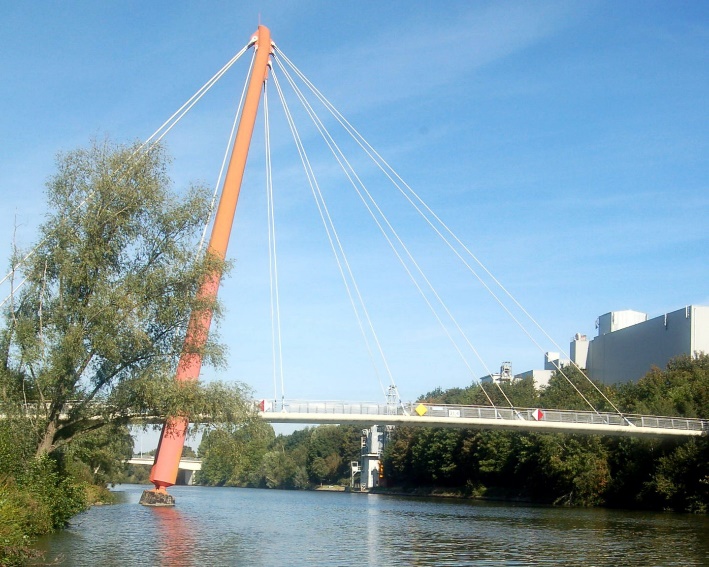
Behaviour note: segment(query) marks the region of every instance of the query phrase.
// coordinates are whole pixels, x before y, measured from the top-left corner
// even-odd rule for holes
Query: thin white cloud
[[[438,18],[422,22],[409,18],[393,28],[380,29],[376,35],[366,38],[358,45],[345,45],[339,50],[325,56],[314,65],[319,76],[336,78],[330,89],[333,100],[347,100],[348,111],[361,111],[373,105],[380,105],[407,98],[411,92],[420,97],[432,89],[454,83],[460,73],[469,73],[530,47],[576,21],[589,8],[560,2],[534,3],[498,2],[490,4],[471,4],[467,12],[446,22]]]

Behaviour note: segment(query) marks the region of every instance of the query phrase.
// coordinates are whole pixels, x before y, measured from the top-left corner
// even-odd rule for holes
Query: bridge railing
[[[387,405],[374,402],[365,402],[357,403],[333,401],[299,401],[286,401],[275,406],[274,411],[284,411],[288,413],[310,413],[373,415],[387,415]],[[391,414],[391,408],[389,408],[389,414]],[[400,409],[397,413],[402,413]]]
[[[272,404],[267,411],[297,414],[331,414],[385,416],[390,415],[407,415],[416,416],[419,412],[425,416],[443,418],[452,418],[539,421],[617,426],[639,427],[709,432],[709,420],[663,416],[652,416],[603,412],[545,409],[531,408],[499,408],[487,406],[475,406],[420,403],[404,403],[394,406],[388,404],[372,402],[313,401],[288,400]]]

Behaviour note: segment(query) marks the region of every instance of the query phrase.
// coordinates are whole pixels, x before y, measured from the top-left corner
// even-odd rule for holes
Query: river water
[[[122,502],[116,505],[95,507],[75,518],[68,529],[41,539],[38,547],[46,552],[46,559],[67,566],[314,566],[410,565],[423,566],[697,566],[709,565],[709,518],[702,516],[645,513],[609,510],[554,508],[479,502],[340,493],[194,487],[174,487],[169,491],[178,498],[176,508],[147,508],[137,504],[144,486],[124,485],[117,487]]]

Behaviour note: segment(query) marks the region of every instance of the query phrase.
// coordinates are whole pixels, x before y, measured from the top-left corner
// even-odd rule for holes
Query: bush
[[[26,463],[32,459],[36,448],[34,434],[30,421],[24,418],[9,418],[0,420],[0,470],[2,474],[14,477],[18,476],[24,471]],[[2,411],[6,412],[8,408],[2,407]]]
[[[39,502],[47,507],[49,522],[49,529],[39,533],[43,533],[65,526],[71,517],[86,509],[88,505],[86,487],[82,484],[75,483],[73,478],[65,474],[60,469],[59,463],[47,455],[31,460],[24,473],[19,477],[18,482],[25,490]]]
[[[32,542],[32,535],[38,533],[49,530],[48,522],[42,522],[48,518],[47,509],[31,495],[18,489],[13,479],[7,478],[0,482],[0,565],[22,565],[28,560],[39,556],[38,552],[29,547]]]
[[[16,478],[8,476],[0,479],[0,565],[19,565],[39,556],[38,552],[30,547],[35,537],[65,526],[70,518],[87,507],[87,495],[86,486],[82,483],[76,483],[72,477],[65,474],[59,463],[50,457],[44,456],[37,459],[32,459],[27,462],[24,470],[19,472]]]

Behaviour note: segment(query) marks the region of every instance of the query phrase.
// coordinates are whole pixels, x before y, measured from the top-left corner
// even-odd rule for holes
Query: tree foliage
[[[14,475],[0,474],[0,565],[23,565],[28,559],[37,558],[38,554],[30,546],[35,537],[65,526],[66,522],[75,514],[85,509],[88,504],[87,493],[82,484],[75,481],[64,469],[62,463],[44,454],[39,458],[30,458],[24,462],[21,469],[16,465],[13,471]],[[3,460],[0,465],[6,464],[8,460]],[[4,459],[9,456],[5,452]]]
[[[199,484],[260,487],[267,488],[303,489],[323,484],[349,484],[350,461],[359,459],[361,431],[354,426],[323,426],[298,430],[289,435],[275,436],[272,427],[258,420],[244,426],[230,428],[218,427],[204,435],[198,453],[203,460],[202,469],[196,478]]]
[[[355,426],[322,426],[313,429],[308,446],[306,466],[309,477],[315,482],[322,484],[333,484],[349,478],[350,460],[359,460],[361,432]]]
[[[133,440],[129,430],[125,425],[109,424],[108,426],[92,431],[80,436],[72,443],[67,445],[64,456],[67,461],[74,464],[74,475],[97,485],[104,485],[125,467],[123,461],[129,459],[133,452]]]
[[[5,327],[0,336],[0,400],[6,413],[30,413],[36,428],[36,455],[52,452],[78,437],[110,423],[124,423],[137,415],[202,415],[236,420],[246,407],[239,403],[242,388],[176,386],[173,379],[190,313],[195,309],[218,307],[195,293],[205,276],[226,268],[221,261],[197,253],[197,239],[209,213],[205,190],[190,186],[181,197],[174,194],[167,172],[168,159],[161,147],[140,155],[136,147],[96,143],[90,147],[59,156],[56,173],[48,182],[47,195],[50,211],[40,230],[40,240],[32,255],[19,267],[17,254],[12,265],[26,276],[27,282],[8,307]],[[208,363],[220,364],[222,352],[213,335],[201,354]]]
[[[274,437],[273,429],[270,425],[260,420],[256,419],[244,424],[237,426],[225,424],[205,432],[197,454],[203,459],[202,469],[197,476],[198,483],[216,486],[254,486],[260,483],[259,473],[262,459],[267,451]]]
[[[665,370],[654,368],[636,384],[625,384],[620,389],[623,403],[629,412],[641,414],[666,415],[677,415],[696,418],[709,418],[709,354],[693,358],[683,355],[671,360]]]

